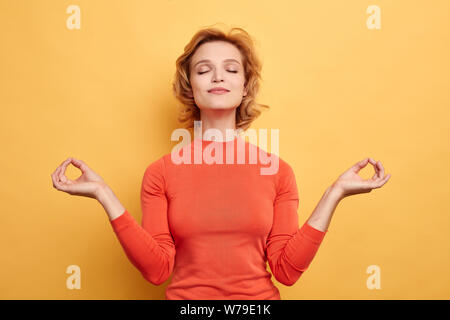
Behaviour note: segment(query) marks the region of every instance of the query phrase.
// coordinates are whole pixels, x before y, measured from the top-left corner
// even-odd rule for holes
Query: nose
[[[214,70],[213,77],[213,82],[218,82],[223,81],[222,76],[218,73],[217,69],[215,72]]]

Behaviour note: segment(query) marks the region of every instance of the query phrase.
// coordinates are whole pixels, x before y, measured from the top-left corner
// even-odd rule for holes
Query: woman
[[[97,199],[107,212],[112,227],[130,261],[150,283],[158,285],[166,281],[173,272],[173,277],[166,290],[166,299],[280,299],[280,293],[271,280],[271,275],[265,267],[268,261],[272,274],[279,282],[289,286],[293,285],[308,267],[316,253],[327,231],[333,213],[340,200],[350,195],[369,192],[384,185],[391,175],[385,175],[382,164],[370,158],[363,159],[348,169],[326,190],[311,216],[299,230],[297,212],[299,201],[295,176],[290,165],[280,158],[277,172],[272,175],[260,175],[261,163],[227,164],[179,164],[172,161],[171,152],[151,163],[145,171],[141,188],[142,226],[138,223],[122,205],[105,181],[81,160],[68,157],[51,175],[55,189],[74,195],[85,196]],[[214,28],[206,28],[196,33],[178,60],[173,88],[175,95],[185,107],[178,119],[192,129],[195,120],[202,120],[202,135],[177,152],[189,156],[191,151],[225,147],[224,157],[244,141],[235,132],[246,130],[260,113],[260,107],[268,107],[256,103],[254,99],[258,91],[261,65],[255,54],[251,37],[242,28],[232,28],[228,34]],[[82,171],[82,175],[75,181],[68,180],[64,175],[66,167],[71,163]],[[369,180],[362,180],[357,173],[369,163],[375,167],[375,175]],[[264,153],[259,147],[245,141],[245,159],[248,159],[250,148]],[[220,138],[214,140],[203,138],[203,134],[213,128]],[[230,139],[227,133],[230,129],[235,133]]]

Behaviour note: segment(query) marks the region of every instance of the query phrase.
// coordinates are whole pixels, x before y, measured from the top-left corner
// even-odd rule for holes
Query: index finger
[[[59,173],[59,177],[60,181],[64,181],[63,182],[67,181],[67,177],[65,176],[65,172],[67,167],[70,163],[72,159],[72,158],[69,157],[69,158],[65,160],[61,166],[60,172]]]
[[[380,178],[381,178],[380,171],[380,170],[379,166],[378,166],[376,161],[372,158],[369,158],[369,162],[371,163],[374,168],[375,172],[374,177],[373,175],[372,179],[376,180]]]
[[[358,162],[350,168],[356,173],[357,173],[363,168],[367,165],[369,158],[366,158]]]
[[[380,178],[384,178],[385,176],[385,171],[383,165],[382,166],[381,161],[378,161],[377,164],[379,166],[380,170]]]

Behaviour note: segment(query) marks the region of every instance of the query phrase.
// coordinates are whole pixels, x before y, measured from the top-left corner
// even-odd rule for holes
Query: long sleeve
[[[162,157],[149,165],[145,171],[142,182],[141,191],[142,225],[139,225],[137,222],[127,210],[120,216],[110,222],[113,229],[130,262],[140,271],[144,278],[153,284],[157,285],[161,284],[167,280],[173,271],[175,254],[175,245],[168,224],[167,212],[168,202],[165,191],[165,170],[164,157]]]
[[[285,162],[281,160],[277,182],[277,193],[274,202],[274,212],[272,229],[267,239],[267,258],[273,275],[279,282],[285,285],[290,286],[294,284],[308,267],[313,259],[327,231],[323,232],[314,228],[305,222],[299,230],[297,209],[298,211],[299,201],[297,186],[295,176],[291,167]]]

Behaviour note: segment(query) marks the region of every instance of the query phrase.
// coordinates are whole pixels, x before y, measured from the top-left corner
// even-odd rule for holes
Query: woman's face
[[[237,108],[241,103],[243,97],[247,92],[244,87],[245,79],[240,50],[232,44],[224,41],[214,41],[205,43],[198,47],[191,59],[190,64],[190,82],[196,105],[201,109],[230,109]],[[208,92],[211,88],[222,87],[230,91],[220,94]]]

